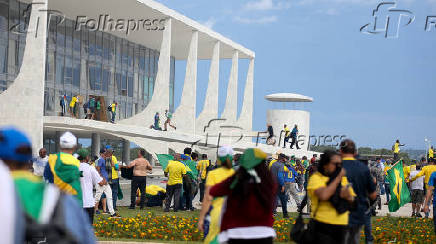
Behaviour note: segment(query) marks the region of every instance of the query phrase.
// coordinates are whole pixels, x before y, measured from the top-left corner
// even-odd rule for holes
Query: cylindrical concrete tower
[[[280,134],[282,130],[284,130],[285,123],[291,131],[296,124],[298,128],[298,140],[300,148],[307,150],[309,141],[310,131],[310,114],[308,111],[300,110],[272,109],[267,111],[267,124],[272,125],[277,142],[280,138]],[[265,96],[265,99],[274,102],[288,103],[293,102],[312,102],[313,98],[297,94],[289,93],[278,93]],[[280,146],[283,146],[284,134],[282,134]],[[287,147],[289,146],[287,143]]]

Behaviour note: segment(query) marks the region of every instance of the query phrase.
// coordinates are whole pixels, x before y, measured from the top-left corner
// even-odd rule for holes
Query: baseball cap
[[[232,147],[227,145],[223,145],[225,146],[221,146],[218,150],[218,156],[220,157],[224,157],[228,155],[233,155],[234,152],[233,151]]]
[[[225,145],[218,148],[218,160],[222,162],[225,162],[228,158],[231,162],[233,159],[233,154],[234,152],[232,147],[227,145]]]
[[[67,131],[60,137],[60,147],[66,149],[70,149],[74,148],[77,144],[77,139],[71,132]]]
[[[32,145],[29,138],[23,132],[18,129],[14,127],[4,127],[0,129],[0,159],[7,160],[11,160],[21,162],[30,162],[32,158]]]
[[[77,153],[79,156],[79,157],[84,158],[86,158],[89,154],[88,150],[83,148],[82,148],[78,150]]]

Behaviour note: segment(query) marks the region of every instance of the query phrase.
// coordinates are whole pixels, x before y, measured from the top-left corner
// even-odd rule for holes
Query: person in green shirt
[[[167,125],[171,126],[175,131],[176,129],[177,128],[173,125],[171,123],[172,115],[173,117],[172,113],[167,110],[165,110],[166,122],[165,120],[164,127],[164,131],[167,131]]]

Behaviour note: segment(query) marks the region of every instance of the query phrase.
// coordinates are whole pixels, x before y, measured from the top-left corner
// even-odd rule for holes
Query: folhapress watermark
[[[373,21],[361,27],[360,31],[363,33],[375,35],[376,34],[384,34],[385,38],[398,38],[399,34],[400,28],[410,25],[415,19],[414,15],[410,10],[397,9],[397,4],[394,2],[381,2],[373,11]]]
[[[373,35],[377,35],[382,34],[386,38],[394,39],[399,37],[400,29],[410,25],[415,21],[415,16],[413,12],[409,10],[397,8],[397,3],[393,2],[381,2],[373,11],[372,18],[373,16],[373,21],[365,25],[360,28],[360,32],[367,34]],[[424,28],[425,31],[429,32],[436,28],[436,16],[427,16]]]
[[[93,18],[86,16],[80,15],[76,17],[76,21],[74,29],[76,31],[81,31],[85,26],[88,31],[116,32],[122,32],[127,35],[134,31],[139,31],[143,30],[148,31],[163,31],[165,28],[166,19],[162,18],[161,19],[155,18],[142,18],[138,19],[128,18],[113,18],[108,14],[100,14],[97,18]],[[26,20],[25,23],[29,23],[32,8],[36,8],[38,12],[47,12],[47,23],[57,25],[64,23],[66,17],[61,11],[43,8],[44,3],[38,2],[33,2],[21,13],[22,17]],[[20,34],[35,33],[36,38],[40,22],[40,17],[38,16],[36,23],[32,29],[30,29],[23,23],[14,24],[10,29],[11,33]],[[57,17],[55,22],[51,21],[53,17]]]
[[[150,31],[161,31],[165,29],[165,23],[166,19],[116,19],[112,18],[109,14],[100,14],[97,19],[84,16],[77,16],[76,21],[75,30],[79,31],[86,26],[89,31],[95,31],[97,30],[105,32],[111,31],[115,31],[124,32],[127,36],[130,32],[135,31],[143,30]]]

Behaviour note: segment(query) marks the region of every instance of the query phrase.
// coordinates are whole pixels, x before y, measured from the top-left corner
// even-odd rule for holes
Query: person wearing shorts
[[[420,213],[421,207],[423,203],[424,199],[424,176],[422,176],[413,181],[410,184],[411,193],[412,211],[412,217],[422,217]],[[417,164],[416,169],[410,169],[412,170],[410,174],[410,179],[414,178],[419,172],[421,170],[421,166]]]

